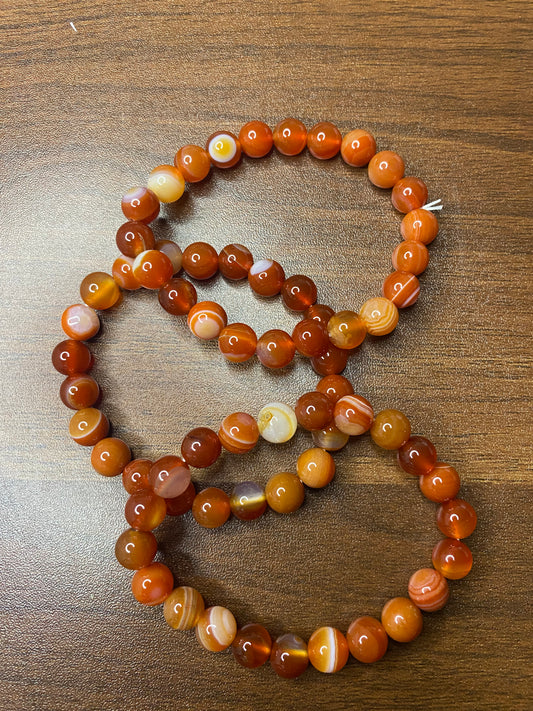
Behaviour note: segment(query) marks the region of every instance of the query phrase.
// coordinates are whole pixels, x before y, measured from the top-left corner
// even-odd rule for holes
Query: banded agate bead
[[[197,293],[193,284],[186,280],[175,276],[159,288],[158,299],[161,306],[169,313],[173,315],[187,315],[191,309],[197,302]]]
[[[242,412],[237,412],[229,415],[222,421],[218,434],[219,441],[225,449],[233,453],[242,454],[251,451],[257,443],[259,438],[259,431],[257,423],[253,417],[246,413]]]
[[[370,160],[368,166],[368,176],[371,182],[377,187],[384,189],[393,188],[396,183],[403,177],[405,168],[403,159],[397,153],[390,151],[382,151],[375,154]]]
[[[190,276],[198,280],[207,280],[217,273],[219,264],[217,252],[212,246],[205,242],[195,242],[186,247],[183,252],[182,265],[185,272]]]
[[[375,336],[382,336],[391,333],[395,328],[399,319],[399,314],[396,305],[389,300],[383,297],[375,297],[366,301],[361,308],[359,314],[365,325],[368,333]]]
[[[183,458],[188,465],[198,468],[204,468],[210,466],[217,460],[221,453],[221,444],[217,435],[212,429],[205,427],[197,427],[190,431],[184,438],[181,447],[181,453]]]
[[[115,555],[119,563],[124,567],[131,570],[136,570],[148,566],[153,560],[157,552],[157,542],[155,536],[150,531],[140,531],[130,528],[122,533],[117,540],[115,547]]]
[[[298,423],[307,430],[319,430],[324,428],[330,424],[333,418],[334,405],[330,399],[321,392],[312,391],[302,395],[297,401],[295,408],[295,413]]]
[[[422,568],[411,575],[408,585],[408,594],[411,599],[419,609],[428,612],[436,611],[442,609],[448,600],[449,596],[449,589],[447,581],[440,572],[432,568]]]
[[[52,353],[52,363],[54,368],[60,373],[64,375],[72,375],[84,373],[92,368],[93,362],[93,357],[90,350],[83,342],[71,339],[63,341],[56,345]]]
[[[349,435],[339,430],[334,424],[331,424],[324,429],[312,431],[312,438],[313,442],[316,446],[329,451],[337,451],[343,448],[349,441]]]
[[[167,509],[167,514],[171,516],[180,516],[191,510],[196,494],[196,490],[193,482],[191,480],[186,490],[181,494],[176,497],[169,498],[165,498]]]
[[[438,542],[435,546],[432,552],[432,562],[434,566],[445,578],[454,580],[463,578],[470,572],[473,562],[472,554],[469,548],[463,541],[452,538],[445,538]]]
[[[149,606],[155,606],[163,603],[170,594],[172,590],[174,582],[172,573],[167,566],[159,562],[155,562],[136,571],[132,579],[131,587],[134,597],[142,604]]]
[[[432,242],[438,234],[439,227],[437,218],[433,212],[421,208],[410,211],[406,214],[402,220],[400,228],[402,236],[404,240],[419,241],[426,245]]]
[[[310,153],[313,157],[324,160],[330,159],[337,155],[341,148],[342,138],[340,131],[333,123],[325,121],[315,124],[309,131],[307,137],[307,146]]]
[[[263,407],[259,413],[257,420],[259,432],[263,438],[272,443],[283,443],[289,441],[294,435],[297,429],[297,420],[293,409],[283,403],[273,402]]]
[[[206,149],[211,161],[216,167],[225,169],[235,166],[240,160],[242,151],[240,143],[236,136],[232,133],[227,131],[219,131],[212,134],[207,140],[206,145]]]
[[[102,272],[93,272],[86,276],[82,281],[80,287],[80,295],[85,304],[97,310],[106,310],[116,304],[120,297],[120,289],[110,274]]]
[[[379,412],[375,417],[370,430],[370,434],[375,444],[384,449],[389,450],[398,449],[408,441],[411,433],[411,427],[409,419],[400,411],[393,409],[387,409]]]
[[[406,643],[412,641],[418,637],[422,630],[423,624],[423,620],[422,615],[419,609],[409,598],[401,597],[397,597],[389,600],[384,606],[381,615],[381,622],[388,636],[398,642]]]
[[[297,460],[297,473],[300,480],[306,485],[311,488],[323,488],[332,481],[335,473],[335,463],[332,456],[328,452],[321,448],[314,447],[306,450],[300,454]]]
[[[230,500],[226,493],[222,490],[216,487],[210,487],[198,493],[193,501],[192,512],[194,518],[198,524],[205,528],[211,529],[216,528],[224,524],[228,519],[231,513]]]
[[[122,198],[121,205],[123,213],[128,220],[139,222],[148,223],[152,221],[158,216],[160,208],[160,202],[156,195],[149,189],[145,187],[132,187]]]
[[[373,409],[369,401],[365,398],[359,395],[345,395],[336,402],[334,410],[334,423],[339,430],[351,436],[356,436],[362,434],[370,429],[374,416]]]
[[[150,469],[149,478],[150,484],[154,493],[163,498],[167,499],[171,499],[179,496],[185,492],[191,483],[191,473],[188,465],[182,458],[172,455],[167,455],[154,462]]]
[[[392,264],[395,270],[402,272],[407,272],[416,275],[420,274],[427,268],[429,261],[429,253],[426,247],[423,243],[416,241],[403,241],[397,245],[392,256]]]
[[[384,297],[388,299],[399,308],[405,308],[414,304],[418,299],[420,292],[420,284],[418,279],[413,273],[396,271],[387,276],[384,281],[382,291]]]
[[[131,452],[129,447],[123,440],[113,437],[107,437],[99,441],[94,447],[91,453],[91,462],[94,469],[100,474],[107,477],[112,477],[121,474],[124,468],[131,459]]]
[[[204,610],[199,617],[196,627],[196,636],[202,647],[209,651],[216,652],[222,651],[229,647],[235,638],[237,631],[237,625],[234,616],[228,609],[221,606],[213,606]]]
[[[307,142],[307,131],[304,124],[297,119],[292,118],[288,118],[279,122],[274,129],[273,134],[273,138],[274,144],[277,150],[284,155],[293,156],[301,153],[306,146]]]
[[[291,679],[300,676],[307,668],[309,664],[309,659],[307,646],[302,638],[292,633],[286,633],[276,639],[273,645],[270,660],[271,666],[279,677]]]
[[[109,422],[104,413],[97,409],[91,407],[78,410],[72,417],[69,424],[69,434],[75,442],[83,446],[94,446],[101,440],[106,437],[109,431]]]
[[[231,512],[238,518],[242,520],[254,520],[263,514],[267,506],[266,492],[258,483],[251,481],[243,482],[236,485],[233,490],[230,499]]]
[[[281,290],[281,294],[284,304],[291,310],[297,312],[303,312],[316,302],[317,296],[317,288],[314,282],[308,277],[304,275],[293,275],[284,281]]]
[[[136,290],[141,288],[141,285],[134,275],[133,270],[134,259],[123,255],[121,255],[113,261],[112,270],[112,274],[113,278],[120,288],[131,291]]]
[[[435,447],[428,439],[420,436],[412,436],[398,450],[398,463],[401,468],[408,473],[417,476],[425,475],[432,471],[436,463],[437,456]]]
[[[302,505],[305,495],[304,487],[300,479],[294,474],[287,472],[281,472],[269,478],[265,490],[268,504],[275,512],[284,514],[294,512]]]
[[[349,351],[345,349],[341,349],[332,344],[329,344],[324,352],[311,358],[311,364],[316,373],[323,376],[333,374],[337,374],[343,371],[346,366],[349,354]]]
[[[100,321],[98,316],[94,310],[85,304],[74,304],[66,309],[63,313],[61,319],[61,325],[63,330],[68,337],[74,340],[88,340],[96,335],[100,328]]]
[[[285,279],[285,274],[283,269],[280,264],[273,260],[267,259],[256,261],[250,268],[248,274],[248,279],[250,286],[254,292],[261,296],[270,297],[279,293]]]
[[[155,248],[167,256],[171,261],[173,269],[173,274],[175,274],[181,270],[183,255],[181,249],[177,243],[171,240],[164,240],[157,240],[155,244]]]
[[[249,270],[253,264],[253,256],[249,249],[242,245],[237,243],[233,243],[224,247],[220,252],[218,256],[219,270],[224,277],[230,280],[235,281],[247,278]]]
[[[341,670],[347,663],[349,655],[349,650],[347,641],[343,634],[337,629],[332,627],[321,627],[313,632],[308,643],[308,650],[309,660],[314,667],[319,671],[325,673],[334,673]]]
[[[242,666],[246,668],[256,668],[263,665],[270,657],[272,646],[272,641],[270,635],[264,626],[256,623],[249,623],[239,629],[232,643],[232,650],[236,661]]]
[[[194,588],[187,586],[181,586],[174,589],[166,599],[164,603],[163,612],[166,621],[171,628],[182,631],[191,629],[195,627],[204,611],[205,605],[202,595]]]
[[[324,323],[307,317],[295,325],[292,335],[296,350],[302,355],[308,357],[315,357],[321,355],[327,348],[329,344],[328,334]]]
[[[90,376],[83,373],[79,373],[67,377],[60,386],[60,397],[63,403],[71,409],[78,410],[90,407],[96,403],[100,397],[100,389],[98,383]]]
[[[188,144],[179,149],[175,155],[174,160],[175,167],[178,168],[187,182],[192,183],[200,182],[206,178],[211,168],[211,162],[208,154],[202,147],[192,144]]]
[[[124,468],[122,474],[122,483],[124,488],[127,493],[132,494],[144,490],[149,490],[151,487],[149,475],[152,464],[152,461],[147,459],[136,459],[129,462]]]
[[[142,287],[149,289],[158,289],[172,278],[174,271],[172,263],[168,256],[160,251],[154,249],[143,252],[136,257],[132,267],[133,274]]]
[[[346,636],[348,645],[350,652],[354,658],[363,663],[374,663],[383,657],[387,650],[388,646],[388,636],[382,624],[375,618],[368,616],[362,616],[353,621],[348,628]]]
[[[159,165],[151,171],[147,181],[147,186],[156,196],[161,203],[171,203],[176,201],[183,195],[185,188],[185,181],[183,176],[179,170],[174,166],[170,165]]]
[[[335,405],[342,396],[351,395],[354,393],[353,387],[349,380],[343,376],[336,374],[332,374],[323,377],[316,386],[316,390],[328,397],[329,400]]]
[[[155,494],[150,490],[141,490],[129,496],[125,506],[125,517],[130,526],[135,529],[143,531],[151,531],[161,524],[166,515],[166,504],[163,498]]]
[[[477,515],[474,508],[465,500],[456,498],[446,501],[441,504],[437,510],[437,526],[446,537],[460,539],[465,538],[471,535],[475,529],[477,524]]]
[[[364,341],[367,332],[366,327],[364,322],[358,314],[349,310],[345,310],[339,312],[332,316],[328,323],[328,335],[332,344],[341,349],[353,349],[357,347]]]
[[[285,367],[293,360],[295,353],[295,345],[289,334],[282,330],[278,329],[273,329],[266,332],[258,339],[256,349],[256,354],[260,362],[266,367],[273,369],[279,369]]]
[[[341,155],[344,161],[349,165],[355,167],[365,167],[376,152],[376,142],[373,136],[365,130],[359,129],[355,129],[346,134],[342,140],[341,147]]]
[[[203,301],[194,305],[190,310],[188,314],[187,324],[193,334],[202,340],[211,340],[219,337],[222,331],[227,326],[227,315],[222,306],[212,301]]]
[[[251,327],[246,324],[240,323],[236,323],[227,325],[220,333],[218,340],[219,349],[222,354],[228,361],[238,363],[247,361],[255,354],[258,340],[255,332]]]
[[[263,157],[269,153],[273,145],[273,136],[272,131],[266,123],[257,120],[253,120],[243,125],[239,133],[239,140],[243,151],[248,157],[257,158]]]
[[[431,472],[420,477],[419,482],[420,489],[424,496],[430,500],[439,503],[452,499],[458,494],[460,487],[460,479],[456,470],[449,465],[441,462],[437,462]]]
[[[407,213],[415,209],[419,209],[426,203],[428,195],[428,189],[424,182],[418,178],[407,176],[398,181],[394,186],[392,190],[391,198],[393,206],[400,212]]]
[[[136,256],[144,251],[155,248],[155,239],[152,229],[147,225],[142,222],[129,221],[119,227],[116,234],[116,243],[119,250],[123,255],[134,259]]]

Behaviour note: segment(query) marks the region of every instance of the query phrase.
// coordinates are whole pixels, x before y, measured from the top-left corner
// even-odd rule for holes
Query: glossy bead
[[[190,431],[184,438],[181,447],[182,458],[191,466],[198,468],[204,468],[210,466],[217,460],[221,453],[221,444],[217,435],[212,429],[205,427],[197,427]]]
[[[112,269],[112,277],[120,288],[131,291],[141,288],[141,285],[133,274],[133,269],[134,259],[123,255],[121,255],[113,262]]]
[[[212,246],[205,242],[196,242],[191,244],[183,250],[182,266],[188,275],[198,280],[205,280],[211,278],[218,270],[218,255],[216,251]]]
[[[218,256],[218,266],[220,271],[224,277],[230,280],[235,281],[247,278],[250,269],[253,263],[253,256],[249,249],[240,244],[233,243],[224,247],[220,252]]]
[[[159,562],[155,562],[137,571],[133,576],[131,585],[133,594],[137,601],[148,606],[155,606],[163,603],[170,594],[173,588],[174,582],[172,573],[167,566]]]
[[[106,437],[109,431],[109,422],[106,416],[100,410],[91,407],[78,410],[72,417],[69,424],[69,434],[75,442],[83,446],[93,446],[102,439]]]
[[[151,531],[161,524],[166,515],[166,504],[164,499],[149,490],[141,490],[129,496],[125,506],[125,517],[130,526],[135,529],[143,531]]]
[[[432,568],[422,568],[411,575],[408,585],[408,594],[411,599],[419,609],[428,612],[436,611],[442,609],[448,600],[449,596],[449,588],[446,580],[441,573]]]
[[[253,120],[246,123],[241,129],[238,136],[243,152],[248,156],[254,158],[260,158],[268,154],[272,148],[273,144],[273,136],[272,131],[268,125],[261,121]]]
[[[166,255],[171,261],[173,268],[173,274],[179,272],[182,266],[182,260],[183,256],[182,251],[178,244],[171,240],[157,240],[155,244],[155,248]]]
[[[196,490],[193,482],[191,481],[185,491],[181,494],[175,497],[165,499],[167,510],[167,515],[174,516],[180,516],[191,510],[194,499],[196,495]]]
[[[144,490],[149,490],[151,486],[149,477],[152,461],[147,459],[136,459],[129,462],[124,468],[122,474],[122,484],[127,493],[132,494]]]
[[[419,609],[409,598],[401,597],[397,597],[388,601],[382,609],[381,617],[381,621],[388,636],[398,642],[409,642],[414,640],[421,633],[423,625],[422,615]]]
[[[307,668],[309,664],[309,659],[307,646],[303,639],[296,635],[291,633],[287,633],[277,638],[273,644],[270,659],[271,666],[279,677],[291,679],[300,676]]]
[[[436,464],[437,458],[435,447],[428,439],[420,436],[412,436],[398,450],[398,464],[406,472],[415,476],[419,476],[430,473]]]
[[[349,380],[343,376],[336,374],[331,374],[323,377],[316,386],[316,390],[326,396],[333,404],[337,403],[340,398],[346,395],[352,395],[354,392],[353,387]]]
[[[460,539],[465,538],[471,535],[475,529],[477,524],[477,516],[475,510],[469,503],[462,499],[456,498],[442,503],[437,510],[437,526],[444,535],[450,538]]]
[[[138,255],[135,259],[132,267],[133,275],[143,287],[150,289],[158,289],[172,278],[174,270],[172,263],[168,256],[162,252],[154,249],[155,250],[148,250]]]
[[[98,316],[94,310],[85,304],[75,304],[67,308],[63,313],[61,319],[61,325],[63,330],[68,337],[75,340],[88,340],[96,335],[100,328],[100,321]]]
[[[328,451],[337,451],[343,448],[349,440],[349,435],[339,430],[334,424],[331,424],[327,427],[320,430],[316,430],[312,432],[312,438],[314,445]]]
[[[94,469],[100,474],[107,477],[112,477],[121,474],[124,468],[131,459],[131,452],[129,447],[123,440],[113,437],[109,437],[100,440],[94,447],[91,453],[91,463]]]
[[[283,368],[293,360],[295,352],[295,344],[289,334],[282,330],[274,329],[266,332],[258,339],[256,349],[256,354],[260,362],[266,367],[273,369]]]
[[[256,353],[257,337],[254,330],[246,324],[240,323],[234,323],[227,326],[221,332],[218,340],[219,350],[228,361],[238,363],[247,361]]]
[[[285,274],[283,268],[275,260],[263,259],[253,264],[250,268],[248,274],[248,279],[250,286],[254,292],[262,296],[269,297],[273,296],[279,293],[285,279]]]
[[[339,312],[332,316],[328,323],[328,333],[331,343],[337,347],[343,349],[354,349],[362,343],[366,336],[366,328],[364,322],[358,314],[352,311],[346,310]]]
[[[158,293],[158,299],[161,306],[169,313],[175,315],[186,315],[197,302],[197,293],[193,284],[186,280],[178,277],[174,277],[161,286]]]
[[[388,636],[382,624],[375,618],[368,616],[362,616],[353,621],[348,628],[346,636],[349,650],[354,658],[363,663],[374,663],[383,657],[387,650],[388,646]]]
[[[313,281],[308,277],[304,275],[293,275],[284,281],[281,290],[282,298],[285,304],[291,311],[302,312],[317,301],[317,288]]]
[[[256,420],[249,414],[242,412],[238,412],[228,415],[222,422],[218,434],[219,441],[225,449],[233,453],[243,454],[252,450],[258,442],[259,436],[259,431]]]
[[[411,211],[406,214],[402,220],[400,228],[401,233],[404,240],[418,241],[427,245],[433,241],[438,233],[439,227],[437,218],[433,212],[420,208]]]
[[[308,650],[309,660],[314,667],[319,671],[325,673],[334,673],[339,671],[346,665],[349,655],[349,650],[347,641],[343,634],[337,629],[332,627],[321,627],[313,632],[308,643]]]
[[[335,405],[334,412],[334,422],[337,428],[343,432],[351,436],[355,436],[360,435],[369,430],[372,424],[374,416],[373,408],[368,400],[362,396],[354,394],[341,397]]]
[[[307,140],[307,131],[304,124],[297,119],[291,118],[287,118],[278,123],[274,129],[273,134],[273,138],[274,144],[277,150],[284,155],[293,156],[301,153],[306,146]]]
[[[333,416],[334,405],[326,395],[320,392],[314,391],[302,394],[297,401],[295,408],[295,413],[298,423],[304,428],[308,430],[317,430],[325,428],[332,422]]]
[[[231,513],[230,500],[226,493],[221,489],[214,487],[210,487],[198,493],[193,501],[192,512],[194,518],[198,524],[205,528],[211,529],[216,528],[224,524],[228,519]]]
[[[427,268],[429,261],[429,252],[423,243],[414,241],[403,241],[395,247],[392,257],[392,264],[394,269],[398,271],[408,272],[417,275],[421,273]]]
[[[366,301],[361,308],[359,314],[365,325],[368,333],[375,336],[382,336],[391,333],[395,328],[399,319],[399,314],[396,305],[389,300],[383,297],[375,297]]]
[[[202,301],[193,306],[190,310],[188,316],[187,323],[192,333],[202,340],[211,340],[219,337],[222,331],[227,326],[227,315],[224,309],[218,304],[212,301]]]
[[[349,354],[349,351],[345,349],[339,349],[331,343],[322,354],[311,358],[311,364],[316,373],[323,376],[333,374],[337,374],[342,372],[346,366]]]
[[[421,208],[426,203],[428,195],[428,189],[424,182],[418,178],[409,176],[403,178],[396,183],[392,189],[391,198],[393,206],[401,213],[407,213],[413,210]]]
[[[368,176],[371,182],[376,186],[384,189],[391,188],[403,177],[405,168],[403,159],[397,153],[390,151],[382,151],[375,154],[370,160],[368,166]]]
[[[237,625],[233,614],[226,608],[219,606],[214,606],[206,609],[199,617],[196,627],[196,637],[202,647],[209,651],[216,652],[222,651],[229,647],[235,638],[237,631]]]
[[[285,514],[294,512],[302,505],[305,495],[304,487],[299,477],[292,473],[286,472],[280,472],[269,479],[266,486],[265,491],[268,504],[274,511]]]
[[[344,161],[349,165],[355,167],[362,167],[367,165],[370,160],[376,153],[376,142],[374,137],[366,131],[361,129],[355,129],[346,134],[342,140],[341,147],[341,155]]]
[[[180,171],[187,182],[192,183],[199,182],[206,178],[211,168],[211,162],[208,153],[201,147],[193,144],[189,144],[179,149],[174,158],[174,164]]]
[[[155,248],[155,239],[152,229],[147,225],[142,222],[136,222],[128,221],[119,227],[116,234],[116,243],[119,250],[123,255],[134,259],[141,252]]]
[[[120,297],[120,289],[110,274],[102,272],[93,272],[85,277],[81,283],[80,288],[80,294],[82,299],[86,304],[94,309],[101,310],[105,310],[116,304]]]
[[[218,131],[211,135],[206,142],[206,149],[212,162],[216,167],[225,169],[232,167],[237,164],[241,157],[241,146],[239,141],[234,134],[226,131]]]
[[[334,314],[334,310],[330,307],[326,305],[322,304],[313,304],[304,312],[305,319],[312,319],[319,322],[323,323],[326,327],[330,319]]]
[[[259,431],[262,437],[268,441],[274,443],[283,443],[289,441],[294,435],[297,429],[297,420],[293,409],[282,403],[274,402],[268,404],[262,408],[258,415],[257,421]]]
[[[342,138],[340,131],[335,125],[326,121],[324,122],[319,122],[310,129],[307,136],[307,146],[310,153],[313,157],[324,160],[330,159],[337,155],[341,148]]]
[[[159,165],[150,172],[147,182],[147,186],[156,196],[161,203],[171,203],[176,201],[183,195],[185,188],[185,180],[179,169],[171,165]]]
[[[405,308],[414,304],[418,299],[420,292],[420,284],[418,278],[412,273],[400,271],[395,271],[385,278],[382,289],[383,296],[399,308]]]
[[[256,623],[249,623],[239,629],[232,644],[232,649],[236,662],[246,668],[256,668],[263,665],[270,657],[272,646],[272,641],[270,635],[264,626]]]
[[[292,337],[296,350],[302,355],[308,357],[315,357],[325,352],[329,344],[329,340],[327,330],[324,322],[313,319],[306,318],[296,324],[293,330]]]
[[[115,547],[115,555],[119,563],[124,567],[131,570],[136,570],[148,566],[153,560],[157,551],[157,542],[153,533],[146,531],[138,531],[130,528],[122,533],[117,540]]]
[[[420,477],[419,482],[420,489],[424,496],[430,500],[435,502],[440,503],[453,498],[458,494],[460,487],[460,479],[456,470],[449,465],[441,462],[437,462],[431,472]]]
[[[160,208],[160,203],[158,198],[152,191],[145,187],[133,187],[122,197],[121,206],[124,214],[128,220],[139,222],[148,223],[154,220],[158,216]]]
[[[100,389],[98,384],[91,376],[81,373],[69,376],[64,380],[60,387],[60,397],[63,403],[71,409],[78,410],[91,407],[99,400],[100,394]]]
[[[83,373],[91,369],[93,362],[93,357],[89,349],[83,342],[71,339],[63,341],[56,345],[52,353],[52,363],[54,368],[60,373],[64,375],[71,375]]]
[[[379,412],[375,417],[370,430],[370,434],[375,444],[384,449],[389,450],[398,449],[408,441],[411,433],[411,427],[409,419],[400,411],[393,409],[386,409]]]
[[[251,481],[238,483],[234,488],[230,498],[230,505],[232,513],[238,518],[242,520],[254,520],[262,515],[266,509],[267,503],[265,490],[258,483]]]
[[[182,631],[191,629],[196,626],[205,608],[205,604],[202,596],[196,589],[186,586],[182,586],[174,589],[166,599],[164,603],[163,612],[166,621],[171,628]]]
[[[150,486],[155,494],[166,499],[171,499],[179,496],[187,490],[191,482],[191,473],[189,467],[185,461],[179,457],[172,455],[167,455],[157,460],[151,467],[149,475]]]
[[[335,463],[332,456],[328,452],[321,448],[314,447],[306,450],[299,455],[297,462],[297,474],[301,481],[310,488],[323,488],[332,481],[335,473]]]
[[[434,566],[445,578],[454,580],[463,578],[471,571],[473,560],[472,554],[468,546],[462,541],[450,538],[445,538],[437,543],[432,552],[432,561]]]

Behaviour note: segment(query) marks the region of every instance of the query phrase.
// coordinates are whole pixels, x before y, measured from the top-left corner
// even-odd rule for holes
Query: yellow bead
[[[397,307],[390,300],[383,297],[377,297],[367,300],[360,309],[360,317],[364,322],[369,334],[377,336],[382,336],[392,332],[398,323],[399,315]]]
[[[185,181],[180,171],[172,165],[160,165],[153,169],[150,174],[148,179],[147,186],[158,198],[160,202],[169,203],[176,201],[182,196],[185,188]]]

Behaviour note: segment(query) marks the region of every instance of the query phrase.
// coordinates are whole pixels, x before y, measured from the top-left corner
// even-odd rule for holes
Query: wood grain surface
[[[309,2],[124,2],[3,2],[0,7],[1,162],[0,211],[1,496],[0,707],[4,711],[126,710],[131,711],[263,709],[482,710],[531,708],[531,321],[531,5],[526,2]],[[418,305],[401,314],[400,325],[389,338],[368,340],[347,367],[356,389],[379,409],[398,406],[461,474],[464,495],[477,508],[480,525],[469,540],[475,565],[467,579],[451,583],[451,600],[442,612],[424,615],[424,633],[411,645],[392,644],[384,660],[366,667],[352,660],[340,673],[328,677],[311,669],[295,682],[278,679],[268,666],[252,672],[236,666],[230,652],[214,655],[200,649],[192,633],[172,632],[159,609],[143,609],[130,596],[130,575],[113,559],[114,540],[124,528],[121,479],[106,480],[92,472],[87,451],[68,440],[68,413],[57,397],[61,377],[51,369],[50,352],[62,336],[58,317],[66,306],[79,301],[78,284],[88,271],[109,270],[116,253],[114,234],[121,222],[120,195],[186,143],[201,143],[216,129],[238,130],[245,121],[257,117],[271,124],[293,114],[310,126],[327,118],[343,131],[362,126],[376,135],[379,147],[396,150],[406,158],[407,172],[421,177],[445,206]],[[292,516],[267,515],[251,525],[233,520],[218,531],[199,530],[189,516],[163,524],[157,538],[178,582],[199,587],[208,603],[229,606],[240,624],[259,620],[275,635],[290,629],[306,638],[321,624],[345,628],[359,614],[378,614],[386,598],[405,593],[410,573],[428,563],[439,534],[434,522],[434,505],[421,497],[415,481],[364,436],[337,454],[337,476],[329,488],[309,494],[304,507]],[[399,235],[400,216],[392,209],[388,193],[372,188],[364,171],[351,170],[339,160],[320,162],[305,154],[290,159],[277,155],[214,175],[161,214],[155,230],[185,245],[200,238],[219,248],[234,240],[249,245],[256,257],[274,257],[291,273],[306,273],[317,281],[321,301],[338,308],[356,308],[379,291]],[[104,318],[103,336],[93,344],[113,432],[130,442],[137,457],[176,452],[183,435],[194,425],[217,427],[223,415],[239,410],[255,412],[268,400],[293,401],[318,381],[305,361],[276,374],[255,364],[235,368],[222,361],[215,345],[198,343],[182,322],[161,311],[154,293],[134,293]],[[226,456],[197,480],[226,488],[248,477],[264,482],[276,470],[291,469],[308,437],[301,433],[287,446],[260,445],[249,457]],[[275,300],[264,304],[245,287],[216,280],[199,288],[200,296],[222,301],[232,321],[244,320],[260,331],[274,327],[291,329],[296,320]]]

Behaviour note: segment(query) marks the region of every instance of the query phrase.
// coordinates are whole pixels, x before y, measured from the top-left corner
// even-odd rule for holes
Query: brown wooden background
[[[528,2],[227,2],[3,2],[1,6],[2,178],[0,201],[1,444],[0,708],[8,710],[325,709],[531,709],[531,468],[531,292],[530,13]],[[380,147],[398,150],[406,159],[408,173],[422,177],[445,206],[418,305],[402,315],[400,327],[389,338],[367,342],[347,372],[375,408],[400,407],[411,417],[414,429],[435,441],[441,458],[455,465],[463,476],[465,496],[478,508],[480,526],[469,540],[476,562],[470,577],[452,585],[452,599],[442,612],[425,616],[425,631],[412,645],[393,644],[384,661],[369,667],[353,662],[330,678],[311,670],[296,682],[279,680],[267,666],[252,673],[236,666],[230,652],[214,655],[200,650],[192,634],[172,632],[157,609],[142,609],[129,595],[130,574],[115,563],[112,546],[124,526],[121,481],[101,479],[91,471],[87,451],[68,441],[68,414],[56,395],[61,379],[50,367],[50,352],[61,336],[59,317],[64,307],[79,300],[78,283],[87,272],[111,267],[121,194],[188,141],[202,143],[216,128],[237,131],[244,121],[259,117],[270,124],[294,114],[309,125],[328,118],[344,131],[361,126],[375,133]],[[414,482],[363,437],[337,456],[338,474],[330,488],[309,495],[305,506],[293,517],[266,516],[250,526],[233,521],[217,532],[202,531],[187,518],[163,525],[159,540],[179,582],[199,587],[208,602],[230,606],[240,623],[257,619],[276,634],[290,629],[306,637],[320,624],[345,627],[359,614],[377,614],[387,597],[404,593],[410,572],[430,562],[431,547],[441,537],[433,522],[434,506],[421,497]],[[340,163],[274,156],[215,176],[192,190],[156,224],[159,235],[172,235],[182,246],[202,238],[219,248],[233,240],[250,245],[256,257],[273,256],[291,273],[305,272],[317,280],[321,300],[338,308],[356,307],[379,291],[401,223],[386,194],[371,188],[365,175]],[[274,398],[291,403],[318,380],[302,361],[285,373],[267,373],[257,364],[236,369],[221,361],[215,346],[198,344],[182,323],[160,310],[154,294],[138,293],[105,318],[104,337],[95,343],[97,376],[106,390],[105,408],[116,428],[142,457],[176,451],[185,431],[200,424],[215,427],[226,413],[242,409],[254,412]],[[200,479],[231,490],[232,483],[249,477],[264,481],[277,470],[291,468],[306,436],[284,447],[261,446],[248,458],[229,457]],[[245,320],[258,329],[291,328],[295,320],[276,300],[265,305],[242,288],[215,281],[199,293],[223,301],[232,320]]]

